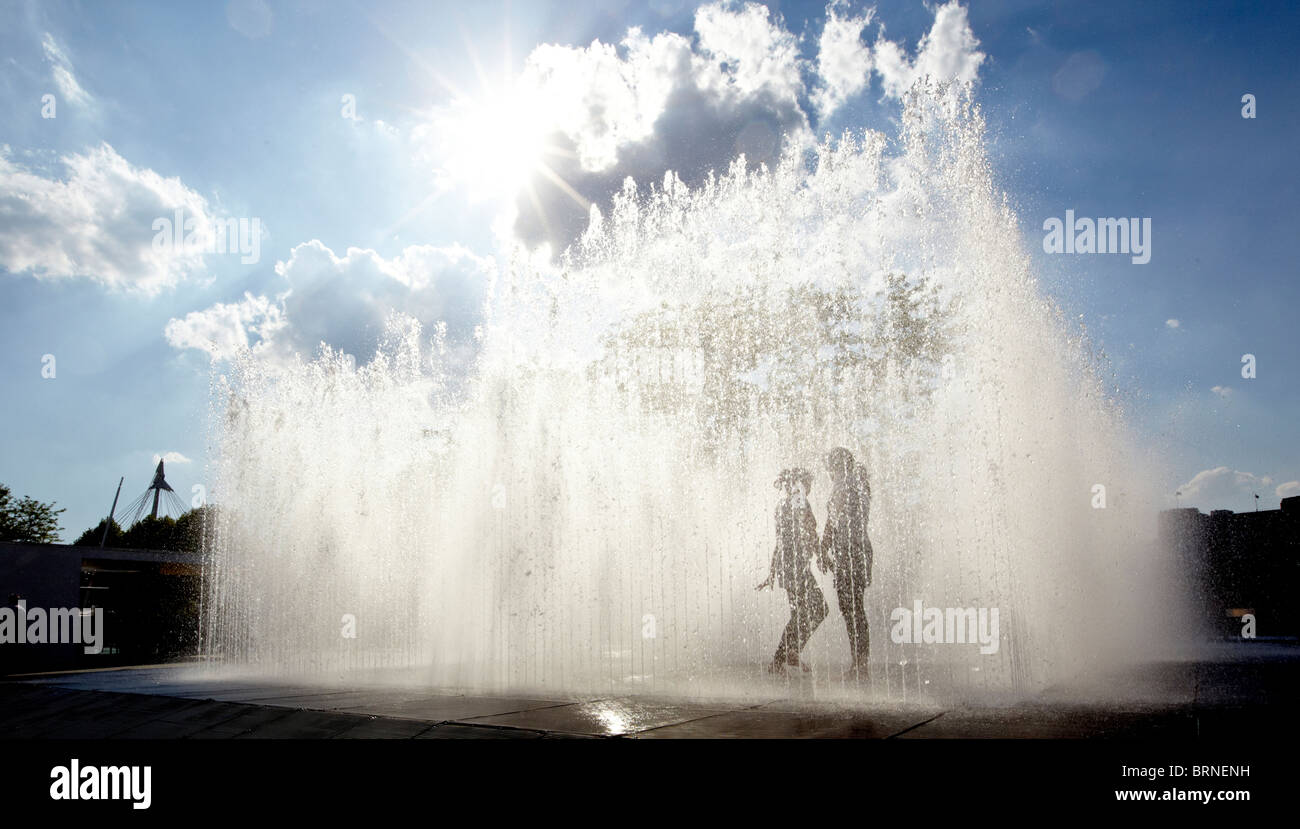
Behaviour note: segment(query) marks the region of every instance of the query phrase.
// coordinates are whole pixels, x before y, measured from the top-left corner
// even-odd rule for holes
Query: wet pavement
[[[777,683],[742,701],[691,701],[635,695],[581,696],[465,694],[372,682],[307,683],[214,676],[185,666],[157,666],[34,676],[0,682],[0,739],[511,739],[617,737],[655,739],[690,738],[764,738],[965,739],[972,738],[1197,740],[1231,738],[1292,739],[1300,736],[1300,718],[1292,706],[1300,687],[1300,648],[1291,647],[1143,664],[1012,702],[980,706],[860,700],[849,704],[787,696]]]

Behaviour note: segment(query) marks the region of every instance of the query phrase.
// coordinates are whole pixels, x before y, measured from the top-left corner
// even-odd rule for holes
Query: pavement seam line
[[[720,716],[727,714],[731,714],[755,710],[752,708],[747,708],[731,711],[717,711],[697,717],[672,723],[666,723],[659,726],[655,726],[628,733],[628,736],[637,736],[648,733],[651,731],[693,723]]]
[[[493,717],[511,716],[513,715],[564,707],[574,706],[606,701],[604,698],[600,700],[588,700],[559,703],[552,705],[522,709],[500,713],[477,715],[448,721],[473,725],[495,725],[487,723],[473,723],[472,720]]]
[[[943,716],[947,712],[942,711],[925,720],[886,737],[883,739],[893,739],[911,731],[917,729],[934,721]]]

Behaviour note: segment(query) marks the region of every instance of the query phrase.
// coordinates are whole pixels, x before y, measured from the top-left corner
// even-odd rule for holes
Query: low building
[[[1160,513],[1159,532],[1162,543],[1173,553],[1206,632],[1213,636],[1241,637],[1246,614],[1254,616],[1257,636],[1264,638],[1300,636],[1300,615],[1297,611],[1300,582],[1300,496],[1283,498],[1280,509],[1237,513],[1227,510],[1215,510],[1207,515],[1194,508],[1166,510]]]
[[[198,640],[198,607],[201,588],[201,560],[199,554],[164,551],[0,542],[0,613],[16,619],[20,601],[27,612],[38,608],[44,611],[76,609],[83,613],[103,610],[103,650],[94,654],[86,653],[83,643],[0,641],[0,675],[133,664],[156,663],[195,654]]]

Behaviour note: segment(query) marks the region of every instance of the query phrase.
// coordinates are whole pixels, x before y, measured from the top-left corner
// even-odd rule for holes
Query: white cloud
[[[448,342],[452,348],[464,347],[481,317],[486,285],[494,263],[462,247],[410,246],[390,260],[369,249],[350,248],[341,257],[316,239],[294,247],[287,261],[277,262],[275,269],[285,289],[272,297],[247,295],[238,303],[220,303],[169,322],[164,332],[169,344],[178,349],[197,349],[208,353],[214,361],[230,359],[245,349],[274,361],[287,359],[296,354],[310,358],[322,342],[363,359],[369,357],[385,332],[388,319],[395,312],[409,315],[428,328],[445,321]]]
[[[1211,392],[1222,400],[1229,400],[1233,393],[1233,389],[1231,387],[1216,385],[1210,389]]]
[[[178,208],[205,227],[213,221],[206,200],[176,178],[165,178],[152,170],[133,166],[106,143],[84,154],[71,154],[60,159],[66,175],[63,179],[45,176],[12,162],[7,153],[0,153],[0,266],[15,274],[26,273],[41,279],[86,277],[114,288],[154,293],[202,267],[202,254],[181,248],[155,248],[153,222],[160,217],[171,217]]]
[[[784,28],[779,20],[772,20],[766,7],[756,3],[735,4],[713,3],[699,8],[694,19],[702,60],[695,68],[703,83],[723,93],[741,99],[765,92],[777,101],[795,102],[803,87],[800,72],[802,62],[798,56],[798,39]]]
[[[90,106],[94,100],[82,87],[76,77],[70,60],[51,34],[45,33],[42,42],[45,57],[52,65],[52,74],[55,85],[64,100],[82,106]]]
[[[1232,509],[1240,511],[1254,508],[1254,494],[1265,493],[1273,486],[1273,479],[1221,466],[1197,473],[1191,480],[1179,487],[1182,506],[1196,506],[1204,510],[1217,509]]]
[[[870,49],[862,42],[862,34],[874,15],[874,9],[869,9],[860,17],[841,16],[840,11],[848,6],[846,0],[838,0],[828,7],[828,18],[820,38],[817,62],[817,71],[822,83],[814,96],[814,103],[820,118],[826,118],[848,99],[862,91],[869,84],[872,62]]]
[[[265,297],[246,293],[244,299],[237,303],[218,303],[204,310],[190,312],[182,319],[171,319],[163,330],[167,341],[177,349],[197,349],[208,353],[214,361],[231,359],[245,349],[263,353],[269,347],[276,332],[285,326],[282,311],[277,303]]]
[[[424,245],[407,247],[396,257],[386,260],[373,250],[350,248],[342,258],[320,242],[315,240],[294,247],[287,262],[277,262],[276,272],[285,279],[289,289],[282,302],[288,325],[281,340],[300,353],[310,354],[322,341],[364,358],[383,334],[388,316],[396,311],[409,315],[427,326],[446,321],[450,338],[467,338],[480,317],[491,260],[479,258],[462,246],[443,247]]]
[[[1289,481],[1278,486],[1275,491],[1276,496],[1280,498],[1292,497],[1300,495],[1300,481]]]
[[[153,463],[156,464],[160,461],[170,464],[187,464],[193,461],[179,452],[170,451],[162,454],[153,453]]]
[[[583,49],[544,44],[529,55],[520,84],[537,92],[520,96],[537,102],[535,112],[547,113],[540,128],[549,151],[525,188],[516,188],[514,234],[532,248],[548,242],[555,251],[563,249],[586,227],[591,203],[605,204],[626,178],[658,183],[670,168],[688,183],[697,183],[712,171],[724,171],[734,158],[743,154],[751,165],[776,163],[787,140],[799,141],[809,135],[809,119],[798,103],[803,90],[797,40],[763,5],[716,3],[698,8],[695,17],[696,39],[666,32],[650,37],[633,28],[618,46],[596,42]]]
[[[649,139],[675,88],[693,83],[691,75],[695,57],[688,39],[670,32],[649,38],[634,28],[622,42],[623,57],[616,46],[595,41],[584,50],[546,44],[537,48],[528,58],[523,84],[541,90],[552,114],[552,128],[573,143],[582,170],[595,173],[613,167],[623,146]]]
[[[788,30],[783,19],[758,3],[713,2],[696,9],[693,37],[669,32],[649,35],[633,27],[617,45],[595,41],[585,48],[543,44],[530,53],[520,78],[478,101],[460,98],[431,112],[427,123],[412,133],[440,175],[471,193],[487,190],[485,179],[503,187],[514,212],[511,224],[514,235],[534,249],[547,242],[555,252],[563,249],[586,228],[592,203],[604,207],[629,176],[642,185],[659,184],[670,170],[689,186],[697,186],[712,172],[722,173],[742,154],[751,167],[777,162],[784,151],[810,140],[814,121],[827,116],[868,87],[873,67],[880,74],[886,96],[898,97],[921,77],[974,82],[983,59],[963,8],[955,0],[935,9],[935,22],[912,57],[904,46],[878,36],[874,53],[861,40],[874,12],[851,17],[843,0],[832,0],[814,63],[799,57],[799,38]],[[499,175],[509,165],[519,165],[510,175]]]
[[[1180,328],[1181,322],[1177,319],[1171,318],[1166,320],[1165,324],[1167,328],[1176,329]]]
[[[977,49],[979,43],[970,27],[966,8],[952,0],[936,10],[935,21],[929,33],[920,40],[916,59],[909,59],[901,45],[880,37],[875,46],[875,68],[880,75],[885,95],[899,98],[917,81],[927,77],[940,82],[955,80],[964,83],[974,82],[978,76],[979,69],[986,56]]]

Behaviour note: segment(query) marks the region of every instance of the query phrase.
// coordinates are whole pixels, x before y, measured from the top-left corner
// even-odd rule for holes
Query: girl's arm
[[[757,586],[756,590],[761,590],[769,588],[773,585],[776,569],[777,561],[777,557],[779,550],[779,542],[774,548],[769,568],[769,572],[766,580]]]
[[[825,573],[833,573],[834,565],[834,559],[830,554],[833,548],[834,540],[834,516],[832,510],[832,504],[828,501],[828,510],[825,527],[818,551],[818,566]]]
[[[833,499],[827,501],[827,516],[824,530],[821,539],[820,552],[824,554],[828,552],[832,547],[833,543],[833,534],[835,522],[835,509]]]

